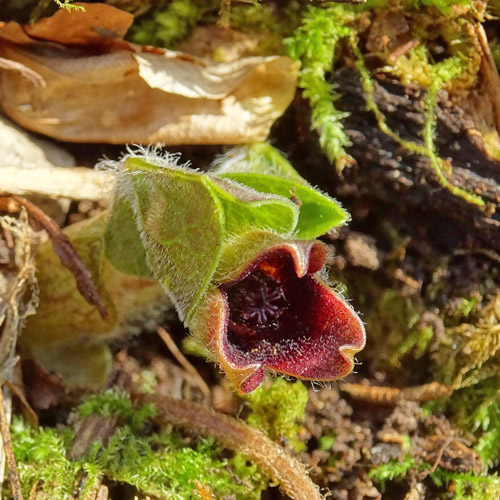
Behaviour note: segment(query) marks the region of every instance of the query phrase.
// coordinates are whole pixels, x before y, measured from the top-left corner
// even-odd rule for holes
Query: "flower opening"
[[[266,369],[304,379],[315,380],[334,380],[345,376],[353,369],[353,355],[364,347],[365,335],[363,324],[350,305],[315,274],[323,265],[325,258],[324,246],[318,242],[297,242],[283,244],[262,253],[237,277],[212,292],[211,307],[206,310],[212,318],[214,313],[219,315],[219,320],[209,322],[209,344],[227,375],[241,392],[252,392],[263,381]]]

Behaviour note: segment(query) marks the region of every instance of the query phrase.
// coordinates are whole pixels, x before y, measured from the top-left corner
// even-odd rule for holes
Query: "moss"
[[[500,375],[498,364],[500,357],[500,293],[485,299],[481,306],[475,304],[476,312],[469,316],[468,322],[453,322],[447,326],[445,338],[441,342],[440,347],[434,358],[434,372],[437,379],[458,389],[474,385],[481,381],[493,375]]]
[[[71,496],[75,484],[85,483],[85,490],[89,491],[104,477],[112,481],[125,483],[135,487],[142,494],[177,499],[193,497],[196,487],[195,480],[210,487],[216,495],[235,495],[235,499],[259,498],[253,493],[267,487],[268,479],[264,481],[254,465],[248,466],[245,472],[245,458],[237,469],[245,473],[244,481],[222,456],[222,449],[214,444],[212,438],[185,439],[180,433],[163,431],[144,435],[147,424],[157,411],[150,405],[136,406],[125,394],[115,391],[108,391],[101,395],[88,398],[78,409],[80,415],[87,416],[94,414],[105,416],[118,416],[120,424],[106,446],[96,442],[84,458],[77,461],[67,460],[66,455],[74,435],[71,430],[31,429],[22,419],[15,419],[12,425],[12,437],[24,493],[27,498],[36,484],[38,489],[49,494],[52,500],[65,500]]]
[[[445,412],[453,423],[461,430],[466,438],[473,444],[483,463],[488,466],[497,466],[500,462],[500,377],[489,377],[472,386],[456,391],[451,397],[427,406],[427,411],[431,413]]]
[[[436,119],[434,112],[438,92],[444,83],[462,74],[463,66],[459,57],[450,57],[432,66],[430,70],[431,78],[431,84],[427,91],[427,96],[425,100],[425,113],[426,117],[423,132],[424,145],[402,138],[395,132],[389,128],[385,117],[376,104],[374,97],[374,85],[369,72],[365,65],[364,59],[358,47],[354,33],[349,37],[351,49],[355,55],[358,69],[361,74],[361,81],[368,107],[375,115],[379,128],[387,135],[410,152],[428,157],[432,168],[439,184],[455,195],[474,205],[484,206],[484,202],[480,196],[469,192],[451,183],[448,179],[446,174],[451,174],[451,167],[437,154],[434,142]]]
[[[199,24],[217,24],[261,36],[257,47],[253,52],[260,54],[275,54],[282,51],[282,39],[290,34],[298,23],[299,2],[291,2],[277,11],[268,5],[262,4],[257,2],[250,5],[229,4],[220,0],[173,0],[166,6],[152,11],[146,16],[135,22],[128,35],[129,39],[135,43],[172,48],[191,34],[192,30]]]
[[[291,1],[277,8],[264,3],[255,2],[252,4],[243,5],[235,3],[231,6],[230,21],[231,28],[245,32],[249,32],[255,35],[259,35],[260,40],[257,47],[253,52],[256,54],[279,54],[283,52],[283,39],[291,35],[293,31],[300,23],[300,14],[301,6],[299,1]]]
[[[211,487],[213,491],[220,495],[235,494],[239,498],[245,498],[249,488],[237,485],[227,469],[227,462],[219,458],[221,449],[214,445],[213,439],[198,439],[195,446],[188,446],[187,442],[176,433],[162,433],[146,438],[136,436],[127,425],[116,431],[105,449],[94,449],[94,454],[88,458],[96,462],[108,477],[114,480],[132,485],[145,494],[171,498],[183,498],[190,497],[195,489],[195,479]]]
[[[454,500],[494,500],[498,499],[500,492],[500,480],[496,474],[485,475],[477,474],[470,472],[460,472],[452,471],[439,467],[432,471],[432,465],[424,462],[418,463],[410,454],[406,454],[401,460],[391,460],[374,468],[369,472],[368,476],[379,484],[383,492],[388,482],[401,481],[407,477],[414,477],[409,473],[411,469],[418,473],[423,478],[428,477],[438,488],[438,492],[434,492],[434,498],[440,498],[448,493],[451,485],[454,492],[453,496]]]
[[[217,9],[218,3],[214,0],[174,0],[169,3],[167,7],[158,11],[154,11],[149,16],[139,20],[132,26],[127,37],[135,43],[172,48],[179,42],[190,34],[191,31],[202,18],[209,12]]]
[[[276,441],[286,439],[291,447],[297,451],[301,451],[305,448],[305,444],[297,438],[305,417],[305,410],[308,399],[307,389],[302,382],[298,381],[291,383],[282,378],[278,378],[272,383],[266,383],[245,397],[253,411],[247,418],[247,422],[254,427],[259,429],[268,435],[271,439]]]
[[[382,491],[385,491],[387,482],[394,481],[404,478],[410,469],[418,469],[419,467],[416,461],[410,454],[406,454],[401,460],[390,460],[386,463],[380,465],[371,470],[368,474],[368,477],[379,483]]]
[[[471,21],[463,17],[449,20],[442,16],[438,32],[448,44],[449,57],[439,62],[432,62],[425,44],[430,36],[437,36],[435,27],[430,31],[431,16],[426,13],[419,15],[416,24],[425,19],[426,29],[420,29],[419,45],[399,58],[390,66],[382,69],[400,78],[403,83],[418,83],[428,89],[425,105],[426,118],[423,133],[424,145],[403,139],[389,128],[373,97],[374,87],[358,43],[355,22],[363,11],[380,7],[398,10],[399,6],[389,3],[372,2],[361,6],[348,6],[329,4],[325,7],[309,7],[304,14],[302,25],[296,30],[293,36],[284,42],[289,56],[301,62],[298,82],[311,106],[311,128],[318,130],[321,147],[329,159],[336,162],[337,168],[341,169],[353,160],[345,150],[351,145],[341,123],[346,114],[335,108],[335,101],[340,96],[328,81],[327,74],[333,70],[340,41],[348,38],[360,72],[368,107],[375,115],[380,129],[405,148],[414,153],[427,156],[439,184],[470,203],[483,206],[484,202],[480,197],[452,184],[447,177],[451,170],[448,164],[438,156],[434,143],[436,123],[434,111],[438,91],[445,86],[458,86],[458,82],[462,81],[460,88],[469,88],[476,80],[481,60],[471,33]],[[422,8],[432,5],[444,14],[451,14],[453,4],[447,0],[430,0],[411,4],[412,8]],[[466,12],[472,8],[472,3],[468,0],[462,2]]]
[[[66,451],[73,434],[69,432],[61,434],[54,429],[42,429],[35,431],[21,419],[15,418],[11,425],[12,440],[24,496],[28,497],[34,485],[38,482],[42,485],[45,491],[50,491],[52,500],[65,500],[70,497],[74,483],[78,474],[82,472],[80,464],[70,462],[66,457]]]
[[[305,443],[298,439],[299,434],[305,417],[305,410],[308,399],[308,393],[306,387],[299,381],[291,383],[280,377],[272,382],[268,382],[244,397],[249,404],[251,412],[246,419],[247,423],[260,430],[273,440],[278,441],[286,440],[289,446],[297,452],[305,450]],[[242,454],[238,452],[230,461],[231,468],[242,481],[253,483],[253,489],[246,498],[250,500],[260,500],[262,492],[268,487],[270,477],[260,471],[256,465],[252,463]]]
[[[237,452],[229,461],[231,468],[242,483],[252,484],[252,488],[247,493],[245,500],[260,500],[263,492],[268,486],[270,481],[270,477],[261,471],[256,464],[251,462],[241,453]]]
[[[311,121],[312,129],[318,130],[321,147],[331,162],[336,160],[338,167],[351,160],[344,149],[351,144],[343,129],[341,120],[347,116],[344,112],[337,110],[334,103],[339,96],[336,92],[335,87],[328,83],[326,75],[332,70],[339,41],[352,33],[352,29],[347,24],[354,20],[355,14],[351,8],[340,5],[329,4],[327,8],[309,7],[306,11],[302,21],[302,25],[295,31],[293,37],[284,41],[286,50],[289,56],[301,62],[301,68],[298,75],[298,83],[304,95],[310,102],[312,114]]]
[[[336,435],[334,434],[329,433],[324,435],[319,438],[318,449],[321,450],[327,451],[331,450],[331,449],[334,444],[336,440]]]
[[[80,5],[76,5],[72,4],[72,0],[54,0],[57,5],[61,8],[65,9],[69,12],[73,11],[78,12],[85,12],[85,8],[84,7]]]
[[[496,474],[484,475],[480,475],[464,472],[456,472],[443,469],[438,467],[430,476],[431,480],[439,487],[446,487],[452,484],[454,492],[453,500],[498,500],[500,493],[500,480]]]
[[[403,4],[415,9],[424,9],[430,7],[434,7],[443,14],[450,14],[453,8],[455,8],[458,6],[463,6],[470,9],[474,8],[474,4],[473,0],[403,0]]]
[[[397,289],[381,289],[376,282],[364,279],[356,288],[361,287],[366,304],[363,308],[366,312],[364,317],[366,328],[369,333],[365,356],[369,358],[371,371],[383,370],[387,372],[399,368],[404,360],[410,362],[423,356],[434,335],[432,326],[421,324],[421,318],[426,310],[423,302],[419,296],[404,297]],[[410,385],[415,382],[407,380]]]
[[[78,413],[84,418],[95,414],[104,417],[116,416],[120,418],[124,425],[129,426],[132,430],[137,432],[141,431],[146,423],[156,415],[156,409],[151,405],[138,406],[131,401],[129,396],[124,392],[113,389],[110,389],[100,394],[88,397],[77,409]]]

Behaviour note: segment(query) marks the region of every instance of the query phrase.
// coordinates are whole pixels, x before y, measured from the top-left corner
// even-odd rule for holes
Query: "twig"
[[[160,426],[173,425],[196,432],[202,435],[213,437],[225,447],[241,452],[272,476],[274,480],[279,482],[283,492],[295,500],[323,500],[318,487],[311,481],[302,463],[290,455],[280,446],[265,436],[261,432],[238,420],[205,407],[188,401],[174,399],[166,396],[139,394],[134,397],[143,404],[153,403],[159,412],[155,418],[155,423]]]
[[[8,420],[6,415],[3,394],[3,386],[0,389],[0,430],[2,437],[3,445],[6,458],[13,499],[16,500],[23,500],[22,492],[16,463],[13,451],[10,430]]]
[[[457,437],[449,436],[440,447],[438,451],[432,467],[428,470],[421,473],[421,479],[423,479],[434,472],[435,472],[441,461],[444,453],[447,447],[453,442],[466,443],[464,439]]]
[[[444,452],[449,445],[456,439],[452,437],[448,437],[440,448],[438,452],[435,460],[434,463],[431,468],[423,473],[423,477],[425,477],[433,473],[437,468],[443,456]]]
[[[344,383],[339,385],[340,390],[346,392],[355,399],[381,405],[396,404],[401,401],[410,401],[423,402],[441,398],[451,394],[452,388],[436,382],[432,382],[427,384],[399,389],[397,388],[378,386],[369,386],[361,384],[354,384]]]
[[[17,195],[35,194],[57,198],[68,198],[74,200],[82,200],[99,201],[108,199],[113,186],[115,174],[111,172],[94,170],[80,167],[50,167],[38,166],[34,168],[27,168],[21,169],[17,166],[1,166],[0,171],[0,184],[2,192]]]
[[[193,376],[196,381],[198,386],[205,397],[210,400],[211,398],[211,393],[210,389],[198,372],[193,366],[186,358],[183,354],[179,349],[170,335],[164,328],[158,326],[157,332],[166,345],[169,350],[181,366],[189,373]]]
[[[51,239],[54,251],[59,257],[62,265],[66,267],[73,275],[75,278],[78,290],[88,303],[95,306],[103,319],[107,316],[107,311],[105,306],[93,281],[90,271],[83,262],[67,236],[62,232],[57,223],[35,205],[22,197],[14,196],[0,198],[0,209],[11,212],[15,211],[19,211],[19,206],[24,206],[28,212],[30,218],[46,231]],[[13,206],[12,202],[16,203],[17,207]]]
[[[481,23],[477,23],[475,26],[476,35],[482,50],[481,70],[486,84],[485,88],[489,95],[496,120],[496,127],[498,132],[500,133],[500,76],[494,59],[492,55],[484,28]]]
[[[492,249],[484,248],[477,248],[475,249],[458,249],[453,251],[452,256],[474,255],[473,254],[483,255],[495,262],[500,263],[500,255]]]
[[[396,60],[405,54],[412,49],[416,47],[420,44],[419,40],[412,39],[407,42],[403,44],[398,47],[391,53],[387,59],[390,64],[395,64]]]
[[[34,428],[38,428],[39,424],[38,416],[31,406],[27,400],[25,395],[19,386],[13,383],[7,378],[4,382],[9,389],[11,393],[17,397],[20,401],[25,412],[24,416],[29,424]]]

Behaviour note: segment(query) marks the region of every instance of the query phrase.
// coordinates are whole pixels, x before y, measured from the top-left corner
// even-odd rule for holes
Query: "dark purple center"
[[[228,302],[231,313],[231,320],[236,323],[241,323],[253,329],[261,329],[278,328],[279,324],[278,319],[289,306],[284,294],[282,287],[278,281],[259,270],[255,271],[238,283],[238,286],[228,290]]]

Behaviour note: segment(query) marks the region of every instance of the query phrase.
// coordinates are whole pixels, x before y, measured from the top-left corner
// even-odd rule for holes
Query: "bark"
[[[500,161],[488,155],[484,148],[481,137],[463,111],[451,103],[446,92],[440,92],[436,110],[437,126],[435,143],[440,156],[451,161],[452,173],[449,179],[454,184],[480,195],[486,203],[486,207],[479,208],[454,195],[447,189],[439,185],[428,158],[414,154],[406,150],[378,128],[374,115],[367,108],[358,73],[344,67],[333,75],[332,79],[338,86],[341,97],[336,103],[336,107],[351,113],[342,123],[353,145],[346,150],[356,159],[356,164],[343,170],[334,187],[335,194],[342,198],[360,198],[386,204],[393,210],[411,215],[417,212],[432,216],[437,221],[444,220],[463,236],[473,240],[473,246],[500,251],[500,212]],[[422,143],[421,133],[425,120],[423,109],[424,90],[387,81],[379,81],[375,86],[374,98],[392,130],[397,131],[403,138]],[[301,117],[303,103],[295,103],[296,118]],[[323,179],[325,172],[318,172],[318,165],[308,165],[308,171],[316,170]],[[316,154],[305,153],[301,145],[302,153],[310,162]],[[333,168],[328,164],[328,177],[332,179]],[[306,138],[305,148],[311,148],[311,142]]]

